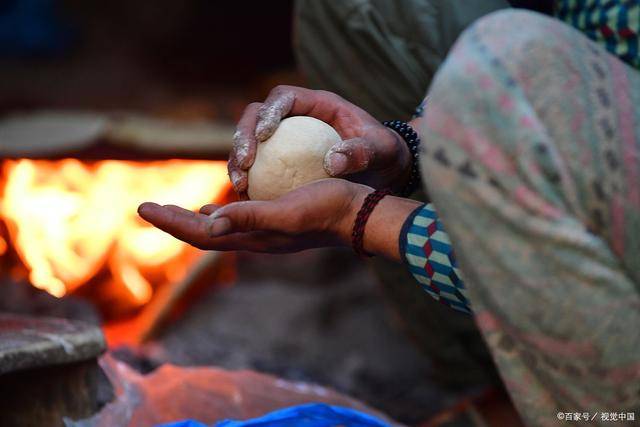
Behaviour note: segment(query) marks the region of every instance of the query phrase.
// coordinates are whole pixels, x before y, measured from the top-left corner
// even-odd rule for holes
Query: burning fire
[[[138,205],[144,201],[178,205],[191,210],[221,198],[228,187],[225,162],[176,160],[143,163],[111,160],[88,163],[73,159],[55,161],[23,160],[4,162],[4,193],[0,202],[0,216],[8,225],[11,243],[28,270],[31,284],[59,298],[86,283],[105,267],[109,269],[113,279],[123,284],[137,305],[142,305],[151,298],[155,281],[159,277],[169,280],[175,280],[185,273],[185,253],[192,250],[189,246],[139,220],[136,212]],[[0,254],[5,251],[7,243],[3,239],[0,243]]]

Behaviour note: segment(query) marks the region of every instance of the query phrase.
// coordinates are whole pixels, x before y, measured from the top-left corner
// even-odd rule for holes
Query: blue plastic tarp
[[[320,427],[344,426],[349,427],[390,427],[390,425],[373,416],[348,408],[323,404],[311,403],[277,410],[258,418],[242,421],[226,420],[215,423],[215,427]],[[163,425],[157,427],[210,427],[202,423],[192,420],[186,420]]]

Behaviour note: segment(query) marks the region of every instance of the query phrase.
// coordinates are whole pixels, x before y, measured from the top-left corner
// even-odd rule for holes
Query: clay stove
[[[204,274],[208,280],[229,266],[230,260],[217,253],[203,253],[144,223],[136,214],[137,204],[148,200],[195,209],[204,204],[223,201],[230,195],[225,162],[231,139],[231,129],[210,123],[179,123],[130,115],[106,115],[69,112],[39,112],[0,119],[0,185],[0,298],[17,291],[35,308],[29,315],[0,313],[0,425],[56,425],[63,416],[77,418],[90,416],[99,406],[97,357],[106,349],[105,334],[111,344],[140,342],[152,336]],[[102,319],[101,328],[89,323],[40,316],[42,303],[54,306],[70,297],[91,301]],[[29,313],[29,308],[8,304],[7,309]]]

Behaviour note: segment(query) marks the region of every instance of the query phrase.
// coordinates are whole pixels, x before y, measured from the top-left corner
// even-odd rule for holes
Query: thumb
[[[263,230],[276,230],[281,219],[282,209],[278,209],[276,203],[268,201],[241,201],[224,206],[214,211],[209,217],[210,224],[208,230],[210,237],[217,237],[236,232],[243,232]]]
[[[366,170],[375,159],[375,150],[369,141],[363,138],[354,138],[336,143],[326,154],[324,160],[324,170],[331,176],[337,177],[352,174]]]

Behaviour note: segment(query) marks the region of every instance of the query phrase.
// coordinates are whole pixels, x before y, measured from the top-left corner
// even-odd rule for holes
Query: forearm
[[[364,231],[363,242],[364,251],[373,255],[381,256],[394,261],[401,262],[401,256],[399,248],[399,239],[403,225],[410,214],[423,204],[414,200],[391,196],[387,196],[382,199],[374,209],[368,220]],[[352,228],[353,221],[368,192],[363,191],[356,198],[353,204],[356,208],[352,214],[350,223]],[[351,235],[351,228],[347,228],[343,233],[347,241],[350,241]]]
[[[464,313],[471,313],[470,301],[466,297],[465,287],[452,249],[450,240],[432,204],[425,204],[408,199],[388,196],[383,198],[373,210],[364,229],[363,248],[369,254],[381,256],[397,262],[403,262],[416,280],[433,297],[442,303]],[[353,206],[361,207],[366,196],[370,192],[370,188],[363,186],[354,199]],[[357,208],[354,208],[350,220],[352,225],[357,213]],[[350,233],[345,230],[343,234],[345,240],[350,241]]]
[[[399,248],[399,239],[403,225],[410,214],[423,204],[410,199],[386,196],[380,203],[372,213],[366,226],[363,243],[365,251],[372,254],[381,256],[401,263],[401,256]]]

